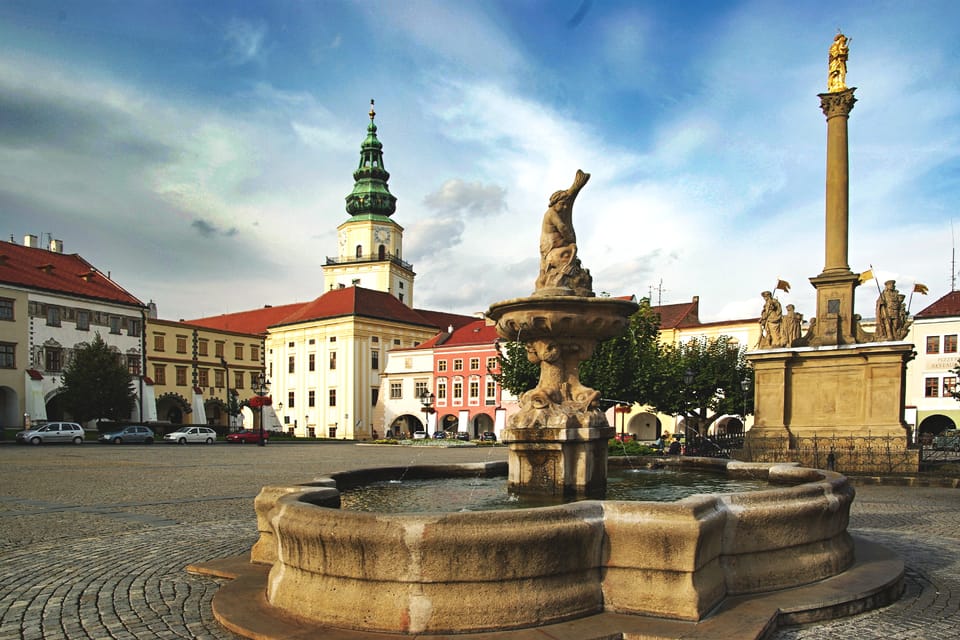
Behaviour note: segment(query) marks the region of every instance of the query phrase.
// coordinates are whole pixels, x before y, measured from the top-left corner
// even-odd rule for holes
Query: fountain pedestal
[[[544,495],[588,497],[603,498],[606,489],[607,455],[608,440],[615,436],[615,428],[608,425],[602,413],[597,411],[588,415],[589,420],[594,426],[563,428],[506,428],[503,432],[503,439],[508,445],[508,489],[515,493],[532,493]]]

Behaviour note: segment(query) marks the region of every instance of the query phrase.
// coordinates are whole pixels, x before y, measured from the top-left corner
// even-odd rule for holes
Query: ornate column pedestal
[[[559,428],[546,427],[508,428],[503,431],[503,441],[509,446],[508,463],[508,490],[514,493],[548,495],[553,496],[601,498],[605,497],[608,450],[608,441],[615,436],[615,427],[609,426],[602,412],[598,410],[579,416],[570,416],[569,425]]]

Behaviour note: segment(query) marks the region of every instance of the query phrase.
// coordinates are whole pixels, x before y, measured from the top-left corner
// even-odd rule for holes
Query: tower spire
[[[396,199],[390,192],[387,184],[390,175],[384,167],[383,161],[382,144],[377,137],[377,128],[375,122],[374,100],[371,99],[369,112],[370,122],[367,128],[367,135],[361,146],[361,154],[359,166],[353,173],[355,184],[353,190],[346,198],[346,210],[352,216],[364,216],[362,215],[389,217],[396,211]]]

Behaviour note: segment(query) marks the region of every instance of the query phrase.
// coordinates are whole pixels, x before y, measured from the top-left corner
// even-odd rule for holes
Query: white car
[[[215,442],[217,436],[215,431],[207,427],[185,426],[163,436],[164,442],[181,444],[194,443],[200,443],[211,444]]]
[[[44,443],[54,443],[58,442],[80,444],[84,443],[85,433],[80,424],[68,422],[51,422],[33,429],[23,431],[16,433],[16,439],[18,443],[37,445]]]

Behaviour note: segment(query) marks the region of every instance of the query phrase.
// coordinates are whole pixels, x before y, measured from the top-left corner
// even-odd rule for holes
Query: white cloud
[[[268,29],[266,24],[234,18],[225,25],[224,32],[224,39],[226,47],[225,59],[228,64],[239,66],[259,60],[263,53],[264,42],[266,38]]]

